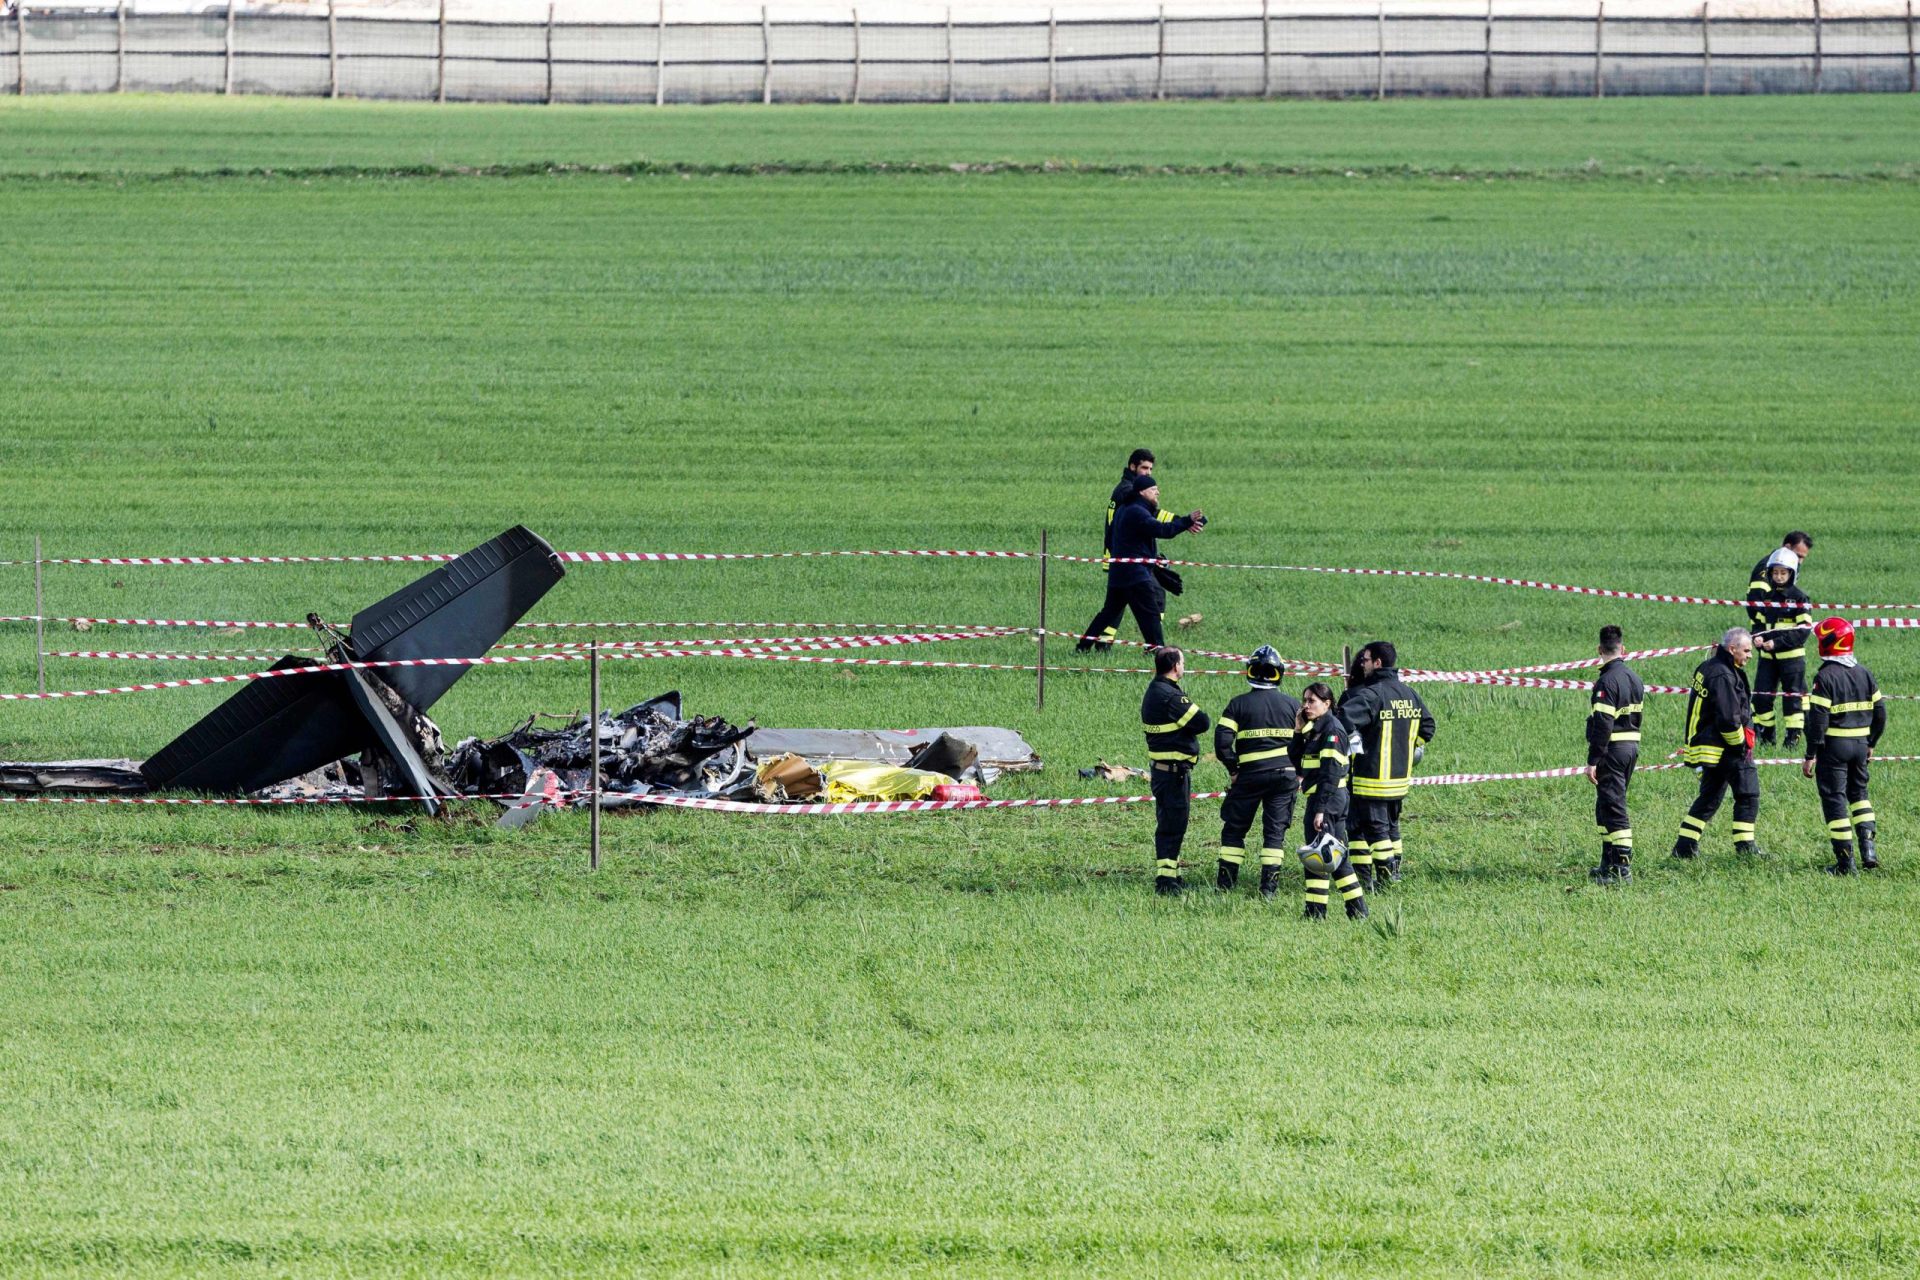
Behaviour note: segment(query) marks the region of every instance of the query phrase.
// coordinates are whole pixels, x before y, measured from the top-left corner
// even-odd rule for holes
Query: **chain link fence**
[[[227,9],[196,13],[137,13],[127,9],[12,9],[0,37],[0,82],[15,93],[198,92],[460,101],[612,103],[1049,101],[1237,97],[1541,96],[1734,93],[1913,92],[1920,84],[1912,0],[1884,14],[1827,16],[1812,2],[1803,16],[1716,15],[1710,0],[1691,16],[1608,15],[1603,1],[1589,14],[1496,12],[1493,7],[1315,13],[1276,8],[1268,0],[1236,13],[993,21],[861,21],[855,9],[839,20],[668,21],[663,5],[651,22],[561,22],[550,5],[531,21],[485,21],[436,15],[399,17]]]

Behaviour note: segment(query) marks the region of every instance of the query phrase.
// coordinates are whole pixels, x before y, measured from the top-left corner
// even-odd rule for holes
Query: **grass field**
[[[1920,461],[1920,116],[1906,98],[659,112],[34,98],[0,103],[2,554],[277,553],[458,551],[520,520],[565,549],[744,551],[829,548],[1097,546],[1101,507],[1128,448],[1159,451],[1169,504],[1215,517],[1179,554],[1212,560],[1429,568],[1724,596],[1788,526],[1818,534],[1806,582],[1817,600],[1913,600]],[[1890,870],[1870,882],[1830,882],[1812,785],[1767,769],[1760,864],[1733,866],[1722,814],[1703,867],[1663,858],[1691,779],[1654,774],[1635,789],[1641,881],[1621,894],[1591,890],[1591,794],[1580,780],[1420,790],[1409,804],[1410,877],[1368,929],[1298,923],[1296,897],[1152,899],[1145,809],[745,822],[676,812],[609,821],[607,869],[583,873],[584,821],[550,818],[525,834],[348,812],[0,812],[0,1273],[53,1274],[833,1273],[1911,1275],[1920,1263],[1914,766],[1886,765],[1876,788]],[[1203,646],[1322,659],[1383,634],[1417,667],[1475,668],[1576,658],[1616,619],[1637,647],[1708,641],[1729,613],[1461,583],[1191,570]],[[1056,673],[1042,715],[1022,674],[695,661],[611,666],[613,704],[680,687],[695,710],[788,725],[1011,724],[1048,764],[997,795],[1091,794],[1076,767],[1140,754],[1134,677]],[[1032,624],[1031,562],[838,559],[574,568],[539,618]],[[244,618],[344,617],[417,571],[355,566],[52,569],[52,614]],[[1429,771],[1523,769],[1580,760],[1580,693],[1427,686],[1441,724]],[[0,707],[0,759],[148,753],[220,699],[197,690]],[[582,670],[475,671],[435,711],[455,736],[585,704]],[[1891,691],[1920,693],[1920,640],[1868,631],[1861,653]],[[1098,604],[1098,573],[1054,567],[1050,621],[1075,629]],[[178,675],[183,664],[53,662],[55,688]],[[51,647],[234,647],[243,641],[100,628]],[[0,630],[0,688],[32,686],[32,636]],[[941,646],[916,657],[1031,662],[1026,641]],[[28,571],[0,565],[0,613],[32,612]],[[1648,755],[1678,743],[1678,703],[1651,710]],[[1885,751],[1920,754],[1920,727],[1901,702]],[[1187,848],[1205,876],[1217,830],[1202,804]],[[1196,676],[1195,695],[1216,711],[1240,682]],[[1650,680],[1683,681],[1679,657],[1644,664]]]

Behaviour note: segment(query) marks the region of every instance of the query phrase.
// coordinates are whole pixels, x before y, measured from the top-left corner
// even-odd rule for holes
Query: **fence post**
[[[339,87],[338,75],[337,33],[335,0],[327,0],[328,70],[328,99],[337,99]]]
[[[1712,52],[1710,38],[1710,0],[1703,0],[1701,8],[1701,34],[1703,67],[1702,90],[1703,96],[1711,96],[1712,88]]]
[[[667,34],[665,0],[659,0],[658,8],[656,46],[656,81],[655,106],[663,106],[665,101],[664,78],[666,63],[666,44]]]
[[[1165,7],[1163,3],[1158,9],[1156,70],[1155,89],[1155,99],[1159,101],[1165,100],[1166,32]]]
[[[1913,0],[1907,0],[1906,9],[1906,29],[1909,64],[1909,92],[1920,90],[1920,60],[1916,60],[1915,24]]]
[[[761,9],[762,18],[763,56],[762,101],[763,105],[770,105],[772,100],[771,81],[773,66],[770,37],[770,24],[767,7],[763,5]]]
[[[46,693],[44,625],[43,558],[40,535],[36,535],[34,541],[34,566],[36,649],[36,660],[38,692]]]
[[[952,9],[950,5],[946,8],[945,33],[946,73],[946,102],[952,105],[955,101],[955,82],[954,35]]]
[[[446,0],[440,0],[438,12],[436,56],[436,101],[443,104],[446,100],[445,89],[447,14]]]
[[[1050,8],[1048,23],[1047,95],[1048,104],[1056,104],[1058,100],[1057,91],[1057,24],[1055,11]]]
[[[126,24],[126,0],[119,0],[116,10],[116,60],[115,93],[123,93],[125,84]]]
[[[601,786],[600,693],[599,646],[596,641],[589,648],[591,748],[590,754],[590,871],[598,871],[601,859]]]
[[[853,61],[852,103],[858,105],[860,101],[862,60],[861,49],[861,28],[857,7],[852,9]]]
[[[1262,99],[1270,99],[1272,95],[1271,0],[1262,0]]]
[[[1822,92],[1823,72],[1823,14],[1820,0],[1813,0],[1814,25],[1813,30],[1813,91],[1816,95]]]
[[[1596,37],[1594,51],[1594,76],[1595,80],[1594,97],[1604,98],[1604,40],[1605,18],[1604,0],[1599,0],[1597,7],[1596,24]]]
[[[1376,100],[1384,100],[1386,92],[1386,23],[1385,4],[1382,0],[1378,7],[1377,28],[1377,67]]]
[[[1487,0],[1484,40],[1484,50],[1482,98],[1492,98],[1493,70],[1493,47],[1494,25],[1493,0]]]
[[[16,27],[16,95],[23,97],[27,94],[27,58],[25,45],[26,23],[26,5],[24,0],[20,0],[15,9]]]
[[[545,71],[544,104],[551,105],[553,101],[553,43],[555,4],[550,0],[545,30]]]
[[[1047,598],[1049,557],[1048,552],[1048,532],[1044,527],[1041,531],[1038,607],[1036,682],[1037,710],[1044,711],[1044,685],[1046,666],[1045,652],[1046,644]]]
[[[235,19],[236,7],[235,0],[228,0],[226,15],[224,46],[224,71],[223,94],[229,96],[233,94],[234,71]]]

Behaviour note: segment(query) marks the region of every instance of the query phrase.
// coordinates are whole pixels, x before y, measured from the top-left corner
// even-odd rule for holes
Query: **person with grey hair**
[[[1730,789],[1734,800],[1732,831],[1735,854],[1757,856],[1756,830],[1760,793],[1752,749],[1755,741],[1750,686],[1744,670],[1753,653],[1753,637],[1746,627],[1727,629],[1711,656],[1694,671],[1686,714],[1684,762],[1699,775],[1699,794],[1682,820],[1671,856],[1682,859],[1696,858],[1706,828]]]

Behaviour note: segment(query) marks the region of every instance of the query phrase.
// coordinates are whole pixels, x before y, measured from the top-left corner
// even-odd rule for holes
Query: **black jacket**
[[[1141,716],[1150,760],[1197,763],[1200,749],[1198,735],[1208,730],[1211,724],[1209,717],[1186,695],[1177,682],[1165,677],[1155,677],[1148,686],[1142,701]]]
[[[1118,510],[1136,499],[1133,490],[1133,473],[1124,470],[1121,479],[1111,493],[1103,533],[1103,551],[1112,556],[1112,530]],[[1155,516],[1161,523],[1169,523],[1175,518],[1171,512],[1161,510]]]
[[[1742,759],[1748,752],[1745,733],[1751,724],[1751,687],[1745,672],[1734,664],[1724,648],[1717,646],[1709,659],[1699,665],[1693,675],[1685,722],[1684,761],[1690,765],[1719,765],[1724,755]]]
[[[1156,540],[1186,532],[1194,524],[1189,516],[1167,516],[1137,499],[1118,508],[1109,534],[1108,549],[1112,557],[1127,559],[1152,559],[1161,556]],[[1136,563],[1109,565],[1110,581],[1122,584],[1154,581],[1153,565]]]
[[[1806,747],[1805,759],[1814,759],[1825,739],[1866,738],[1869,749],[1877,746],[1887,724],[1887,706],[1885,697],[1871,672],[1863,666],[1827,658],[1816,672],[1807,704],[1805,721]]]
[[[1385,666],[1346,690],[1338,704],[1339,719],[1347,726],[1358,748],[1351,769],[1351,792],[1359,798],[1389,798],[1405,797],[1409,787],[1414,746],[1432,742],[1436,728],[1434,718],[1417,693],[1401,680],[1398,669]]]
[[[1215,754],[1230,773],[1260,774],[1292,771],[1289,750],[1300,705],[1296,699],[1275,689],[1252,689],[1237,696],[1229,703],[1216,723],[1214,734]]]
[[[1591,711],[1586,723],[1589,766],[1598,765],[1613,743],[1638,743],[1641,734],[1644,694],[1644,683],[1621,659],[1615,658],[1600,669],[1591,693]]]
[[[1795,583],[1791,582],[1783,586],[1768,585],[1762,596],[1754,597],[1769,602],[1748,609],[1749,625],[1757,639],[1768,639],[1775,646],[1770,652],[1755,645],[1755,658],[1763,660],[1788,661],[1805,657],[1807,640],[1813,627],[1809,596]]]
[[[1332,817],[1344,816],[1348,808],[1347,792],[1350,745],[1348,730],[1336,714],[1329,712],[1318,720],[1311,722],[1295,737],[1288,750],[1291,761],[1301,780],[1302,794],[1308,802],[1308,813],[1319,812]]]

